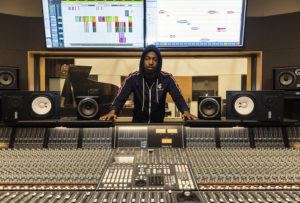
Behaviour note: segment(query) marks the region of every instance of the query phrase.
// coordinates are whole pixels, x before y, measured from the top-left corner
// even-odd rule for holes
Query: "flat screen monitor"
[[[153,44],[159,47],[243,47],[245,18],[246,12],[246,0],[146,0],[146,45]]]
[[[133,0],[135,1],[121,0],[113,1],[99,0],[95,1],[91,0],[42,0],[46,40],[46,47],[49,48],[139,48],[144,47],[144,0]]]

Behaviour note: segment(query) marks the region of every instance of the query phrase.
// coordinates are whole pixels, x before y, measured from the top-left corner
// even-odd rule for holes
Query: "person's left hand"
[[[188,111],[184,111],[182,115],[182,119],[185,120],[185,119],[188,120],[196,120],[197,118],[197,117],[193,115]]]

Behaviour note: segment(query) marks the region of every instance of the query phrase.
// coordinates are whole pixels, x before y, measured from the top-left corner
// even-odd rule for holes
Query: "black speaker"
[[[9,90],[15,89],[19,89],[19,68],[13,67],[7,67],[1,66],[0,69],[0,90],[4,90],[8,89]]]
[[[270,121],[282,121],[284,116],[284,91],[226,91],[226,119],[247,120]]]
[[[273,68],[273,89],[282,90],[300,90],[300,67],[283,67],[279,68]]]
[[[213,96],[199,96],[198,99],[198,118],[200,119],[213,120],[217,120],[221,118],[221,97]]]
[[[284,94],[284,117],[290,119],[300,120],[300,92],[296,91],[285,91]]]
[[[79,120],[84,119],[98,119],[100,115],[100,101],[99,96],[78,96],[76,97],[77,109],[77,117]]]
[[[8,92],[3,92],[2,97],[2,112],[4,121],[33,120],[60,119],[60,93],[57,91],[10,91]]]

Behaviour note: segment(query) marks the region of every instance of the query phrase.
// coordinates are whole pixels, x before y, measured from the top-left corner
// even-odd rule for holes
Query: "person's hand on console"
[[[197,118],[197,117],[193,115],[188,111],[184,111],[182,115],[182,119],[185,120],[196,120]]]
[[[116,116],[115,110],[111,110],[108,114],[105,115],[100,117],[99,120],[114,120],[114,122],[117,118],[117,114]]]

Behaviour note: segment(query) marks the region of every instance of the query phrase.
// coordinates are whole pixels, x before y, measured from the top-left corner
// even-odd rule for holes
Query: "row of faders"
[[[82,148],[111,148],[112,146],[112,140],[113,128],[109,127],[111,128],[83,128],[83,129]]]
[[[298,185],[300,182],[300,150],[278,149],[270,149],[266,148],[260,149],[242,148],[244,149],[187,149],[186,153],[191,165],[192,170],[197,182],[202,185],[258,185],[263,187],[267,184],[272,185]]]
[[[237,127],[233,128],[219,128],[220,140],[220,146],[223,148],[249,148],[250,146],[249,133],[247,128],[240,127]]]
[[[38,203],[45,202],[68,203],[66,202],[75,203],[125,203],[175,203],[180,202],[191,203],[200,202],[198,197],[196,197],[196,201],[184,201],[184,199],[179,197],[181,195],[176,192],[175,193],[162,191],[160,192],[153,191],[149,192],[150,191],[98,191],[94,192],[88,191],[6,191],[4,192],[0,192],[0,201],[3,203],[12,203],[23,202]]]
[[[185,128],[186,132],[186,147],[191,148],[214,148],[216,147],[215,134],[215,128],[195,128],[187,127]]]
[[[172,202],[170,195],[166,192],[160,192],[138,191],[132,192],[126,191],[122,192],[116,191],[115,192],[111,191],[111,192],[95,192],[90,200],[90,202],[97,203],[95,202],[110,203],[167,203]]]
[[[224,203],[248,202],[252,203],[265,203],[284,202],[289,203],[300,202],[300,195],[299,191],[212,191],[206,191],[194,193],[190,196],[182,195],[181,192],[168,192],[160,191],[162,192],[136,191],[133,192],[129,191],[98,191],[94,192],[88,191],[2,191],[0,194],[0,201],[3,203],[31,202],[32,203],[49,202],[65,203],[63,202],[78,203],[86,202],[93,203],[177,203],[181,202],[188,203],[204,202],[209,203],[215,203],[219,202]]]
[[[225,203],[248,202],[265,203],[284,202],[288,203],[291,202],[300,202],[300,192],[298,191],[212,191],[208,191],[204,192],[200,192],[200,195],[203,200],[202,201],[202,202],[213,203],[220,202]]]
[[[283,148],[285,147],[283,139],[282,130],[282,128],[278,127],[268,127],[270,128],[264,127],[259,127],[257,128],[253,128],[254,139],[255,143],[255,147],[260,148]]]
[[[43,148],[44,141],[46,130],[45,128],[16,128],[14,146],[14,148],[21,148],[26,149],[24,148],[31,149],[37,148],[39,149]]]
[[[72,128],[58,127],[56,128],[50,128],[49,131],[49,136],[48,147],[51,148],[63,149],[67,148],[70,149],[74,149],[78,147],[78,140],[79,132],[79,128]]]
[[[9,189],[9,185],[22,185],[28,187],[38,187],[35,189],[42,189],[48,185],[56,186],[58,187],[68,185],[92,185],[96,186],[102,175],[103,171],[109,160],[113,151],[110,149],[91,149],[87,150],[83,149],[69,149],[59,150],[55,149],[23,150],[21,149],[17,150],[8,149],[4,150],[0,150],[0,186],[5,187],[1,189]]]

